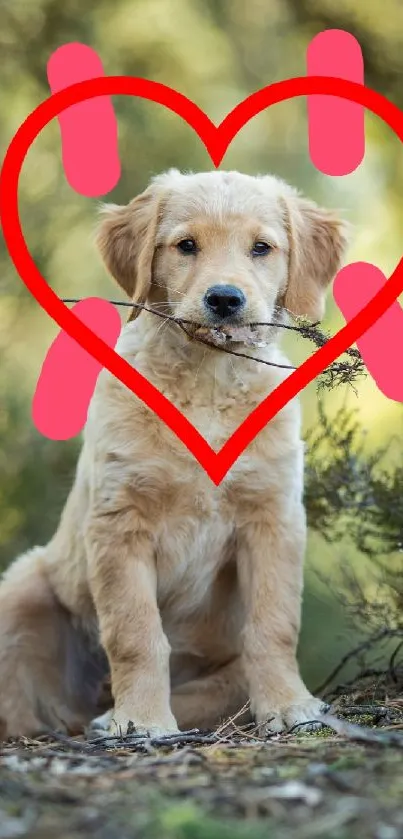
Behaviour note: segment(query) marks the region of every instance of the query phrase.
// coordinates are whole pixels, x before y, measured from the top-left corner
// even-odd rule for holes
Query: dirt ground
[[[61,735],[9,742],[0,746],[0,839],[27,837],[34,839],[116,839],[252,839],[322,839],[400,839],[403,835],[403,699],[355,705],[351,697],[340,697],[333,710],[332,725],[313,733],[300,730],[262,742],[253,731],[240,731],[232,721],[213,734],[193,733],[156,742],[132,735],[124,740],[68,738]]]

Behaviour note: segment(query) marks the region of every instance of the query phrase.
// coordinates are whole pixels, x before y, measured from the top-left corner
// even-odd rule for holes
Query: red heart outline
[[[309,358],[258,405],[236,430],[219,451],[215,452],[197,430],[165,396],[72,313],[49,286],[37,268],[27,247],[20,224],[18,204],[18,180],[25,157],[33,141],[50,120],[69,107],[90,98],[106,95],[124,95],[135,96],[162,104],[183,118],[195,131],[204,144],[215,166],[219,165],[229,144],[246,122],[266,108],[279,102],[306,95],[333,95],[361,104],[383,119],[403,142],[403,113],[379,93],[357,83],[337,78],[317,76],[289,79],[267,86],[240,102],[217,127],[197,105],[178,92],[160,83],[127,76],[111,76],[87,80],[70,86],[49,97],[31,113],[17,131],[7,150],[0,178],[0,214],[5,240],[12,260],[23,282],[42,307],[65,331],[154,411],[187,447],[215,484],[219,484],[233,464],[262,428],[293,398],[343,352],[360,338],[389,308],[403,290],[403,257],[383,287],[350,322]]]

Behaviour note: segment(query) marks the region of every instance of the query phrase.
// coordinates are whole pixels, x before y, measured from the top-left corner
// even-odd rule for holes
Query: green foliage
[[[18,553],[50,538],[57,524],[61,509],[71,485],[78,451],[78,440],[67,444],[57,444],[40,436],[33,426],[31,417],[26,407],[24,396],[9,383],[6,391],[7,401],[0,411],[0,569],[4,567]]]
[[[350,536],[361,551],[371,556],[387,555],[403,551],[403,457],[395,456],[391,467],[385,461],[391,442],[368,454],[365,450],[365,435],[359,423],[349,411],[342,409],[331,420],[325,412],[320,402],[320,421],[308,436],[309,453],[306,466],[306,500],[311,526],[319,531],[329,541],[340,539],[347,527]]]
[[[308,453],[306,465],[305,499],[310,526],[329,542],[335,544],[344,539],[347,532],[349,544],[371,559],[371,571],[369,580],[355,573],[352,563],[342,568],[342,585],[338,596],[347,618],[354,629],[365,634],[365,640],[358,645],[355,658],[360,665],[360,672],[381,682],[389,679],[395,688],[403,683],[403,460],[400,445],[392,460],[388,460],[392,442],[368,454],[365,448],[365,437],[360,426],[350,412],[342,409],[330,420],[320,405],[320,422],[308,436]]]

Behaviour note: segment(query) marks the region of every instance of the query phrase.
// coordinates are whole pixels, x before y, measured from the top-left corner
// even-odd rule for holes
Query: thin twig
[[[86,744],[78,741],[60,732],[56,731],[51,731],[48,736],[61,743],[70,749],[70,750],[82,753],[85,752],[85,748]]]
[[[260,363],[277,368],[295,370],[296,366],[290,365],[280,364],[235,351],[223,346],[217,345],[203,337],[191,333],[187,330],[185,325],[190,325],[196,328],[205,328],[207,324],[203,324],[186,319],[178,318],[172,315],[167,315],[152,308],[144,305],[117,301],[108,300],[107,302],[117,305],[128,306],[138,308],[153,314],[167,321],[171,321],[180,327],[186,335],[197,342],[232,355],[253,360]],[[253,323],[244,324],[248,327],[259,326],[273,327],[277,328],[283,325],[271,322],[257,324]],[[71,303],[80,302],[81,299],[75,298],[62,298],[62,302]],[[291,329],[300,333],[302,328],[284,325],[284,328]]]
[[[323,723],[318,719],[314,719],[305,721],[294,724],[287,732],[287,734],[292,734],[302,728],[309,732],[319,728],[323,728]]]
[[[167,321],[171,321],[180,327],[188,337],[210,347],[238,357],[246,358],[265,365],[282,369],[297,370],[295,366],[275,363],[261,358],[236,351],[224,346],[218,345],[188,331],[185,327],[189,325],[196,328],[206,328],[206,324],[202,324],[194,321],[165,314],[145,305],[125,301],[107,300],[110,304],[126,307],[140,309],[153,314]],[[347,356],[352,359],[351,363],[347,361],[334,361],[320,373],[320,386],[330,388],[338,384],[352,384],[354,378],[365,374],[365,367],[361,356],[358,350],[350,347],[344,351]],[[310,324],[303,322],[298,326],[276,322],[251,322],[243,325],[247,327],[255,327],[262,326],[293,331],[310,340],[319,348],[325,345],[330,338],[321,332],[318,328],[318,322]],[[81,302],[82,298],[62,298],[62,302],[69,303]]]
[[[322,694],[323,690],[328,686],[350,660],[358,656],[362,652],[366,651],[372,644],[377,642],[385,637],[390,636],[390,628],[384,628],[375,635],[368,639],[367,639],[345,654],[340,661],[338,665],[334,668],[321,685],[314,690],[314,693]]]
[[[184,324],[188,324],[200,328],[206,327],[206,323],[201,323],[182,318],[178,318],[173,315],[167,315],[143,304],[137,304],[132,302],[112,300],[101,298],[113,305],[140,309],[156,315],[161,318],[165,318],[179,325]],[[253,327],[264,326],[276,328],[282,328],[298,332],[302,334],[311,327],[316,328],[320,322],[316,322],[309,325],[297,326],[275,322],[248,322],[245,326]],[[61,298],[62,302],[69,303],[74,303],[81,302],[86,298]]]
[[[394,746],[403,749],[403,735],[389,731],[387,732],[383,731],[382,733],[366,727],[357,725],[338,718],[332,715],[323,715],[318,719],[323,725],[328,727],[335,731],[338,735],[345,737],[350,740],[368,743],[380,746]]]
[[[114,747],[125,748],[141,748],[145,746],[158,747],[167,747],[191,745],[209,745],[218,741],[219,739],[216,734],[211,732],[205,733],[193,730],[189,732],[181,732],[177,734],[165,735],[158,737],[132,734],[120,737],[116,736],[108,735],[91,740],[84,746],[85,750],[91,752],[93,747],[102,746],[106,748]]]

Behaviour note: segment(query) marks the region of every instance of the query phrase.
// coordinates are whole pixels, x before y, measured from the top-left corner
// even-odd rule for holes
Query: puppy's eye
[[[196,242],[191,238],[186,238],[178,242],[177,247],[182,253],[189,254],[196,253],[197,249]]]
[[[251,252],[253,256],[262,256],[267,254],[273,249],[270,245],[265,242],[261,241],[257,241],[254,245]]]

